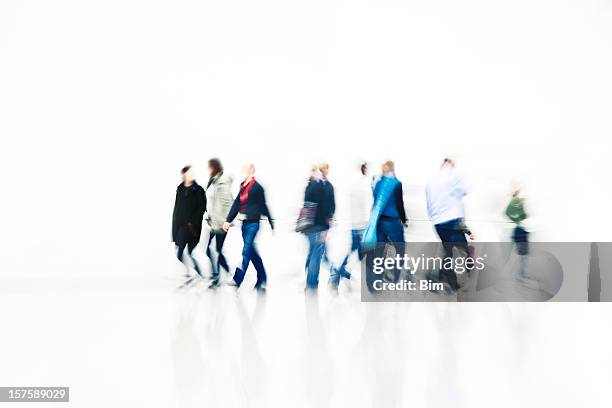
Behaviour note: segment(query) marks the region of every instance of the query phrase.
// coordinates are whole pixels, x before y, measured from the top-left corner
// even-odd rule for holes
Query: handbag
[[[314,221],[317,207],[317,203],[305,201],[303,206],[300,212],[296,223],[295,230],[297,232],[305,232],[309,228],[314,225]]]

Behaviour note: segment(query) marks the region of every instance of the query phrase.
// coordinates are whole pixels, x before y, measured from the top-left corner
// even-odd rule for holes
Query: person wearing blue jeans
[[[338,288],[341,278],[350,279],[351,275],[350,270],[347,268],[351,255],[356,252],[360,261],[362,260],[364,255],[361,242],[363,237],[365,228],[369,220],[372,208],[372,180],[368,175],[368,162],[359,162],[359,170],[351,184],[349,200],[350,204],[351,226],[351,244],[348,252],[339,268],[332,268],[332,272],[330,275],[330,286],[333,288]]]
[[[351,274],[347,269],[347,265],[351,256],[353,252],[357,252],[358,257],[359,261],[363,259],[363,254],[361,242],[363,237],[364,229],[351,229],[351,244],[349,252],[345,257],[342,263],[339,268],[333,269],[332,273],[330,277],[330,285],[337,287],[339,284],[341,278],[351,279]]]
[[[328,163],[324,163],[319,166],[318,171],[314,171],[305,190],[304,201],[316,204],[316,209],[314,217],[313,224],[304,232],[308,238],[309,248],[305,266],[306,272],[306,289],[314,289],[318,288],[320,268],[322,260],[328,260],[326,254],[326,245],[327,233],[330,227],[330,222],[335,211],[335,203],[334,190],[332,185],[327,178],[329,167]]]
[[[323,226],[316,225],[308,229],[310,230],[306,233],[309,243],[309,250],[306,262],[306,287],[310,289],[317,289],[319,282],[319,278],[320,266],[326,251],[326,241],[328,229]]]
[[[234,279],[238,287],[244,279],[245,274],[250,262],[252,262],[257,274],[257,287],[261,287],[267,280],[267,278],[263,262],[255,246],[255,238],[259,230],[260,225],[258,221],[254,222],[244,221],[241,228],[243,241],[242,260],[241,266],[236,271]]]
[[[403,199],[403,191],[401,182],[397,181],[394,189],[381,213],[376,226],[376,236],[379,248],[378,247],[379,256],[384,256],[385,244],[390,244],[395,248],[396,254],[404,255],[404,227],[407,222]],[[383,164],[383,176],[377,182],[374,187],[374,201],[382,191],[382,185],[381,181],[385,178],[390,178],[397,179],[394,173],[395,167],[393,161],[388,161]],[[396,282],[399,278],[400,270],[395,268],[393,278]]]
[[[267,217],[274,235],[274,224],[266,203],[264,188],[254,178],[255,168],[253,164],[247,162],[243,169],[246,176],[245,180],[241,184],[240,191],[236,197],[227,217],[226,221],[223,225],[223,229],[226,233],[230,227],[230,223],[240,214],[242,221],[242,226],[241,230],[244,244],[242,254],[242,261],[241,266],[236,269],[233,280],[238,288],[241,285],[244,279],[249,263],[253,263],[257,273],[257,281],[255,285],[255,289],[264,289],[267,282],[267,277],[262,260],[255,246],[255,239],[260,227],[259,223],[262,216]]]

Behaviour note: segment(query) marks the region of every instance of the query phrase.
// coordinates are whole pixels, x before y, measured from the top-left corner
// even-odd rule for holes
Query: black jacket
[[[175,243],[178,236],[178,231],[183,227],[188,227],[192,235],[194,240],[198,241],[201,233],[203,216],[206,209],[206,197],[204,189],[194,181],[191,186],[187,187],[182,183],[177,187],[175,203],[173,214],[172,231],[172,238]]]
[[[245,216],[244,221],[249,222],[259,222],[262,216],[265,216],[268,220],[272,229],[274,228],[273,220],[270,214],[268,207],[266,203],[265,192],[262,186],[256,181],[255,181],[250,189],[246,203]],[[243,189],[243,183],[241,183],[241,188],[232,205],[227,217],[227,222],[232,222],[238,214],[240,203],[240,194]]]
[[[306,202],[312,202],[317,204],[314,223],[316,225],[329,227],[332,218],[335,212],[335,199],[333,186],[328,180],[321,180],[311,179],[308,184],[305,191],[304,200]]]

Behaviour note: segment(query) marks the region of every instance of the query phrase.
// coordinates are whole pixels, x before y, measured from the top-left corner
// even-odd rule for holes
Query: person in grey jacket
[[[233,202],[232,191],[231,193],[232,178],[223,172],[223,167],[219,159],[213,158],[208,161],[210,176],[206,191],[207,203],[207,222],[210,228],[209,238],[206,253],[211,262],[212,268],[212,275],[210,285],[212,287],[219,285],[219,270],[222,268],[229,272],[229,267],[222,251],[223,245],[227,234],[223,229],[223,224],[226,219]],[[213,239],[215,240],[216,262],[211,250],[211,246]]]

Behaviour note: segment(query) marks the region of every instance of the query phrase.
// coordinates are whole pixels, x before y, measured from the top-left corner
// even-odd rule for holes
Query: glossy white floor
[[[152,271],[151,276],[140,279],[112,277],[57,279],[14,278],[3,282],[0,299],[0,321],[4,322],[0,344],[0,385],[51,385],[71,387],[71,407],[267,407],[271,406],[320,407],[406,407],[543,407],[607,407],[607,375],[612,359],[609,346],[612,336],[607,321],[612,308],[609,304],[532,304],[360,303],[357,279],[350,288],[344,281],[337,296],[324,289],[327,272],[322,272],[322,287],[317,295],[304,295],[303,258],[297,250],[289,263],[281,266],[271,252],[269,232],[261,234],[262,252],[271,276],[266,294],[252,291],[253,270],[238,293],[228,285],[211,292],[201,280],[183,287],[182,268],[172,257],[171,247],[159,262],[170,267],[165,271]],[[293,245],[302,238],[296,234],[277,237],[276,248]],[[239,240],[231,238],[227,250],[230,261],[236,261]]]

